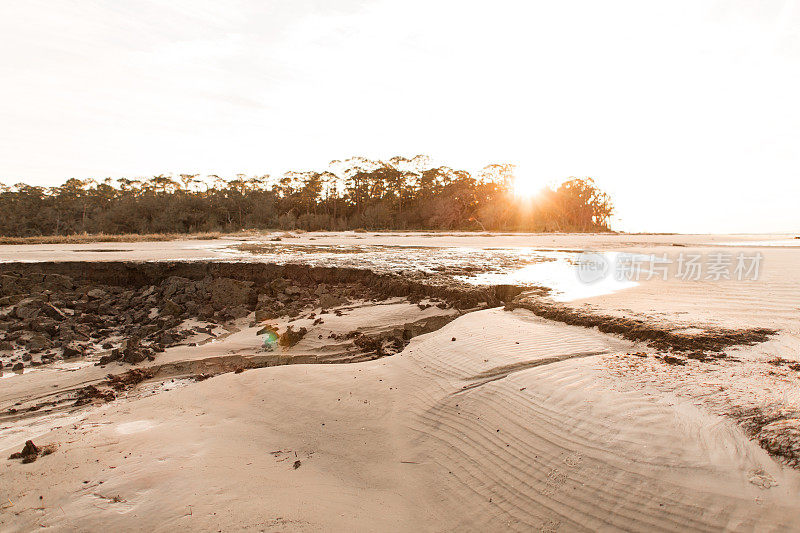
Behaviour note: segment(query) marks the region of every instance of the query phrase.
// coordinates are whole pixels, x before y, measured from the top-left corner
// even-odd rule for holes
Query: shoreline
[[[156,295],[150,321],[189,332],[164,351],[137,363],[101,360],[109,350],[86,351],[87,365],[68,372],[28,372],[2,380],[0,445],[7,457],[31,437],[37,446],[55,450],[27,464],[5,459],[4,476],[11,481],[0,493],[0,499],[11,502],[0,517],[2,528],[23,531],[36,525],[68,527],[65,515],[95,527],[212,528],[346,529],[497,528],[512,530],[615,527],[626,529],[789,527],[788,519],[800,509],[794,496],[800,488],[800,363],[784,356],[799,345],[795,310],[773,312],[773,327],[744,320],[754,297],[791,302],[796,286],[777,269],[756,283],[729,286],[651,282],[584,301],[553,302],[543,289],[527,293],[524,286],[478,286],[456,281],[461,257],[490,261],[504,253],[484,244],[479,252],[449,250],[454,267],[431,276],[412,269],[375,271],[331,264],[271,264],[256,253],[229,260],[154,258],[167,249],[142,245],[141,251],[157,261],[125,261],[118,253],[100,252],[107,260],[94,261],[83,252],[75,261],[0,263],[0,276],[14,271],[31,281],[60,279],[65,289],[48,289],[50,300],[83,300],[73,311],[89,322],[103,306],[121,316],[140,308],[114,307],[140,294]],[[226,280],[226,296],[245,283],[244,309],[228,314],[232,301],[202,317],[181,311],[176,322],[166,318],[179,311],[166,299],[203,305],[213,294],[213,280]],[[665,312],[701,291],[711,312],[726,304],[730,319],[703,321],[698,313]],[[299,340],[265,352],[264,323],[280,336],[305,329]],[[117,344],[126,328],[108,321],[106,336],[85,342]],[[263,317],[256,301],[265,306],[291,305],[290,315]],[[769,251],[769,260],[793,262],[794,249]],[[747,291],[740,308],[729,305],[730,290]],[[636,313],[652,306],[651,294],[664,304],[658,312]],[[221,497],[235,514],[218,514]],[[413,266],[413,249],[401,258]],[[94,287],[107,295],[84,296]],[[66,473],[54,481],[51,470]]]

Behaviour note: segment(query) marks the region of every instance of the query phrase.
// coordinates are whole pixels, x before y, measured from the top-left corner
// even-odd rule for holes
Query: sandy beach
[[[45,276],[73,261],[68,273],[78,294],[100,270],[95,263],[129,264],[117,277],[118,290],[103,273],[105,295],[75,308],[80,316],[124,299],[158,289],[150,320],[190,333],[137,362],[100,358],[121,347],[126,324],[108,320],[107,337],[87,340],[82,355],[8,372],[23,350],[6,351],[0,387],[1,527],[4,531],[100,529],[304,531],[334,530],[397,531],[795,530],[800,486],[800,316],[799,243],[786,236],[641,235],[364,234],[349,232],[248,235],[215,240],[0,247],[3,276]],[[589,296],[577,292],[572,264],[583,250],[640,254],[760,252],[764,258],[758,280],[642,279]],[[202,315],[204,285],[195,264],[217,264],[235,284],[255,278],[240,314],[230,303]],[[5,459],[29,440],[55,450],[30,462]],[[304,329],[299,339],[267,345],[265,325],[277,334]],[[168,307],[182,297],[200,302],[196,317]],[[6,323],[17,324],[19,300],[2,307]],[[264,303],[279,302],[287,314],[258,315]],[[121,384],[106,375],[129,376],[134,370],[142,376]],[[181,268],[185,282],[166,277]],[[756,342],[744,333],[767,330]],[[438,271],[425,259],[436,256]],[[590,316],[593,328],[579,324]]]
[[[645,2],[621,1],[235,0],[152,1],[7,0],[0,9],[0,438],[0,533],[55,532],[562,532],[800,532],[800,105],[800,0]]]

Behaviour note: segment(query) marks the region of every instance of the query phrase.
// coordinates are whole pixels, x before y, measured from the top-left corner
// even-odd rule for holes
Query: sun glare
[[[516,198],[523,199],[529,199],[536,195],[541,189],[543,184],[528,175],[516,175],[514,182],[514,193]]]

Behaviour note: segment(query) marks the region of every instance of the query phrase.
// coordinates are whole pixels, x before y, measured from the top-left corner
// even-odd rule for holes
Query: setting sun
[[[541,181],[536,179],[528,173],[521,173],[517,170],[514,180],[513,188],[515,197],[522,199],[528,199],[538,194],[544,186],[544,185]]]

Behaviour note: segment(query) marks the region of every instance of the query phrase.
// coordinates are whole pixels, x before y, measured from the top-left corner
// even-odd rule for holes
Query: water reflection
[[[376,272],[408,273],[415,272],[428,276],[442,275],[474,285],[491,285],[504,284],[545,286],[552,290],[551,298],[560,301],[567,301],[601,295],[636,286],[638,282],[618,279],[613,267],[620,257],[640,257],[620,252],[605,252],[600,254],[610,266],[605,276],[587,281],[579,279],[577,265],[583,251],[547,250],[525,247],[503,247],[491,248],[367,245],[326,245],[259,242],[220,247],[219,251],[227,257],[252,259],[256,255],[260,260],[280,264],[300,262],[314,266],[327,266],[367,268]]]
[[[609,268],[604,274],[593,279],[587,279],[579,274],[578,268],[581,254],[566,252],[551,252],[552,261],[530,264],[518,269],[505,272],[489,272],[472,276],[461,276],[457,278],[468,283],[483,285],[496,285],[501,284],[545,286],[552,290],[551,299],[558,301],[569,301],[603,295],[636,286],[638,282],[625,279],[618,279],[613,267],[623,257],[629,257],[633,255],[616,252],[608,252],[596,254],[605,258]]]

